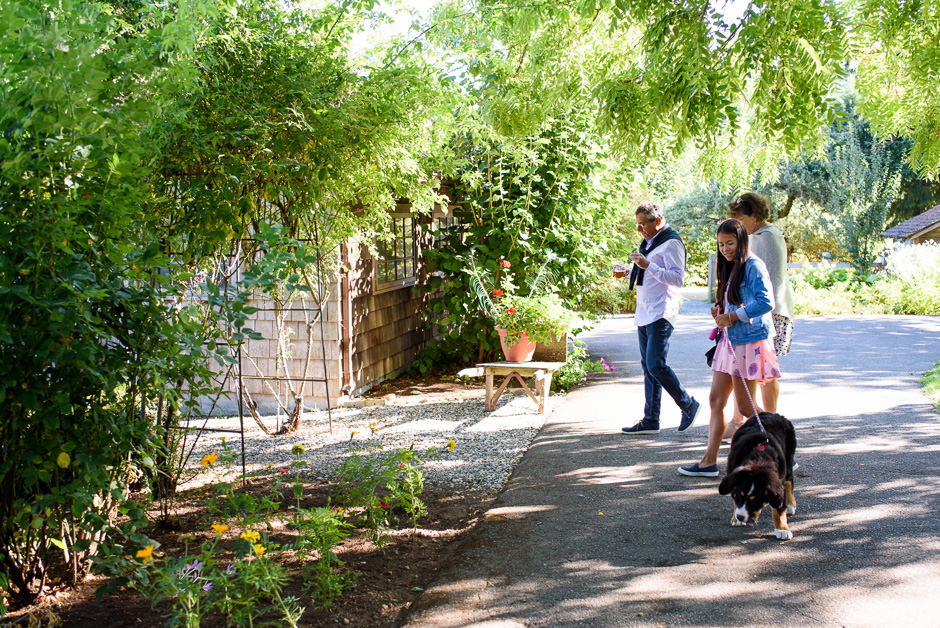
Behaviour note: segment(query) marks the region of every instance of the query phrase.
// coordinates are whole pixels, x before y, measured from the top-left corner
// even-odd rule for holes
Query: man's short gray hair
[[[664,215],[662,209],[657,203],[650,201],[645,201],[640,203],[636,210],[635,214],[643,214],[648,221],[655,222],[657,218],[664,219]]]

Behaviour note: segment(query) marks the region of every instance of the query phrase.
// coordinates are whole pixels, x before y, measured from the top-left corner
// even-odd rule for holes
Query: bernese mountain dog
[[[793,536],[788,526],[787,515],[795,513],[796,503],[793,493],[793,470],[796,439],[794,426],[788,419],[776,413],[760,412],[759,421],[753,415],[734,433],[727,462],[727,474],[719,484],[719,494],[732,496],[734,507],[731,523],[734,527],[755,523],[764,505],[770,505],[773,510],[774,531],[777,539],[788,540]]]

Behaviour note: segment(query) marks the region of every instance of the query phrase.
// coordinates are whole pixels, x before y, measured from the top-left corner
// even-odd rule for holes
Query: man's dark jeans
[[[638,327],[638,335],[642,366],[644,374],[645,398],[644,420],[658,424],[660,419],[661,399],[663,388],[670,395],[682,411],[687,410],[693,401],[679,381],[675,373],[666,363],[670,338],[674,329],[671,323],[665,319],[660,319],[650,324]]]

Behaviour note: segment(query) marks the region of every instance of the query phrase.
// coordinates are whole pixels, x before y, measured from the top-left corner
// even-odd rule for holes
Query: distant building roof
[[[883,237],[897,239],[907,239],[933,227],[940,226],[940,204],[900,224],[885,231],[881,234]]]

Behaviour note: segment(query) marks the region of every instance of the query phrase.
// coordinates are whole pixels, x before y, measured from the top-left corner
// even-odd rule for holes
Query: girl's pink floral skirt
[[[772,339],[768,339],[732,346],[728,338],[727,333],[723,333],[715,352],[712,365],[712,370],[729,374],[735,377],[742,377],[747,380],[756,380],[760,383],[765,383],[773,379],[781,377],[780,371]]]

